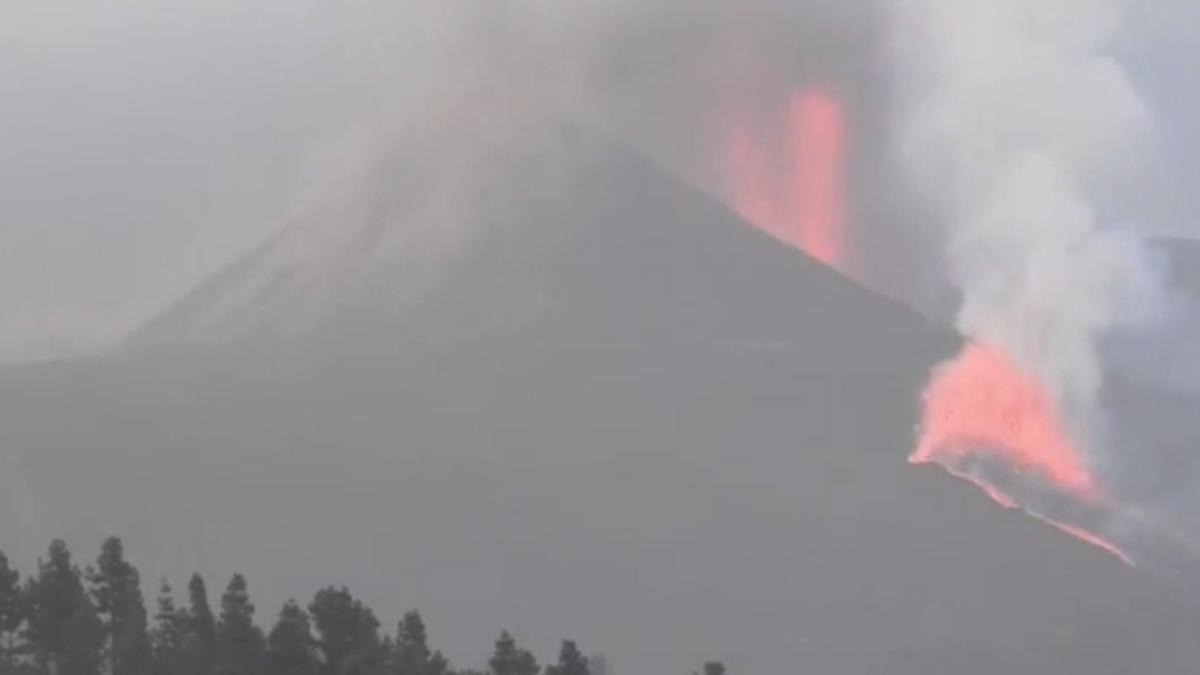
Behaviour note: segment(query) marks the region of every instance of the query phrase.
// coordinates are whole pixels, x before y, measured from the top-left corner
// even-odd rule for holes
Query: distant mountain
[[[371,245],[407,207],[389,202],[386,179],[364,192],[373,204],[315,268],[291,251],[322,222],[306,219],[172,308],[120,353],[109,358],[13,370],[0,380],[0,445],[11,455],[0,479],[0,546],[26,560],[54,533],[91,547],[110,531],[124,536],[148,579],[199,570],[221,576],[238,564],[265,616],[286,597],[329,583],[347,583],[367,598],[390,598],[384,617],[418,605],[455,662],[473,666],[501,627],[513,628],[543,654],[568,635],[609,656],[618,672],[680,673],[705,659],[724,658],[736,673],[811,672],[839,675],[1191,673],[1200,659],[1200,627],[1195,608],[1170,587],[1018,513],[996,509],[969,486],[905,464],[927,369],[958,349],[958,337],[740,223],[730,212],[637,156],[582,133],[567,131],[552,155],[527,155],[461,196],[474,220],[452,243],[437,242],[438,265],[414,268],[410,255],[380,255]]]

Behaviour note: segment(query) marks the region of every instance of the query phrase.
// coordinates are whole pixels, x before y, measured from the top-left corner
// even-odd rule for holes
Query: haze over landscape
[[[194,571],[216,584],[245,573],[263,621],[296,594],[345,583],[390,625],[418,606],[452,664],[481,669],[501,629],[546,656],[576,637],[614,672],[685,672],[718,658],[735,673],[1190,673],[1200,658],[1200,346],[1200,246],[1186,177],[1196,161],[1195,88],[1169,69],[1192,54],[1178,27],[1197,11],[1182,1],[1142,7],[1116,0],[754,1],[735,10],[716,2],[450,3],[264,4],[138,2],[55,10],[20,0],[0,29],[0,122],[13,139],[0,172],[0,547],[24,572],[60,536],[85,558],[110,534],[126,542],[149,598],[161,576],[181,589]]]

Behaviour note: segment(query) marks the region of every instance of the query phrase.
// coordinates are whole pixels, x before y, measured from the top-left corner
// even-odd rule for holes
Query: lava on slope
[[[1033,476],[1064,492],[1086,500],[1094,500],[1098,493],[1088,467],[1058,418],[1055,404],[1036,378],[1019,370],[1011,360],[998,349],[974,343],[966,346],[958,358],[936,371],[924,395],[925,406],[919,443],[911,459],[915,463],[935,462],[955,466],[976,455],[992,455],[1008,464],[1014,472]]]
[[[796,247],[825,264],[846,272],[849,258],[845,195],[846,120],[842,102],[832,95],[816,88],[794,92],[789,98],[770,140],[764,140],[745,120],[735,119],[725,130],[724,161],[732,205],[744,219],[779,239]]]
[[[1059,416],[1055,401],[1035,375],[1024,372],[999,348],[970,342],[954,360],[935,371],[925,391],[920,437],[909,462],[916,464],[937,464],[954,476],[973,483],[1004,508],[1020,508],[1041,521],[1132,564],[1131,556],[1099,533],[1106,521],[1124,510],[1111,507]],[[745,119],[736,117],[725,128],[723,158],[732,205],[745,220],[829,266],[848,273],[851,267],[845,189],[846,116],[841,101],[824,90],[812,88],[793,93],[774,123],[770,140]]]
[[[1052,526],[1133,565],[1133,558],[1120,546],[1099,533],[1105,521],[1123,510],[1113,507],[1096,482],[1085,459],[1068,434],[1053,399],[1036,377],[1021,370],[1006,354],[994,347],[970,342],[955,359],[936,370],[924,394],[924,407],[917,448],[910,457],[911,464],[938,464],[955,476],[972,482],[1005,508],[1020,508]]]

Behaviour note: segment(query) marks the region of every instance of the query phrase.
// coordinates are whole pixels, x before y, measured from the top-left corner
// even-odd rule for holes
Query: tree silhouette
[[[378,634],[379,623],[370,609],[351,595],[347,588],[328,587],[317,592],[308,609],[317,633],[322,659],[324,675],[342,675],[345,671],[346,662],[353,654],[356,659],[355,668],[361,670],[374,663],[377,657],[383,660],[380,668],[385,668],[387,660],[383,643]]]
[[[492,675],[537,675],[539,668],[536,660],[532,653],[517,646],[515,640],[508,631],[503,631],[496,642],[493,655],[489,661],[489,665]]]
[[[186,652],[190,631],[190,616],[186,611],[177,607],[174,602],[173,590],[165,579],[161,582],[154,627],[151,633],[151,646],[152,650],[151,671],[154,675],[173,675],[186,672]]]
[[[235,573],[221,597],[219,619],[213,616],[204,579],[195,573],[188,583],[188,607],[177,607],[170,583],[162,579],[152,628],[147,617],[137,569],[127,559],[120,538],[106,539],[94,566],[82,573],[63,540],[52,541],[45,559],[38,559],[36,573],[22,585],[20,575],[0,552],[0,675],[593,675],[612,675],[603,655],[586,658],[573,640],[563,640],[556,662],[541,670],[533,653],[520,647],[507,630],[494,643],[487,671],[453,669],[441,653],[430,649],[427,628],[419,611],[408,611],[398,623],[395,638],[380,634],[380,623],[372,610],[343,587],[327,587],[317,592],[307,612],[293,599],[284,604],[268,636],[256,624],[245,577]],[[702,675],[726,675],[725,666],[719,662],[705,663]]]
[[[266,667],[266,675],[315,675],[320,672],[320,663],[317,656],[316,641],[312,635],[310,619],[303,609],[293,600],[289,600],[282,609],[275,625],[267,638]]]
[[[448,668],[448,662],[440,652],[431,652],[428,645],[426,628],[419,612],[410,610],[398,625],[393,672],[396,675],[445,675]]]
[[[108,675],[145,675],[149,670],[151,654],[146,612],[137,569],[125,559],[124,548],[120,538],[112,537],[104,541],[101,553],[94,568],[88,569],[87,578],[91,585],[91,596],[103,625],[107,647]]]
[[[215,653],[217,646],[217,626],[215,617],[212,611],[205,582],[199,574],[193,574],[189,582],[189,599],[192,630],[209,651]]]
[[[27,588],[26,625],[24,637],[28,644],[33,664],[43,671],[57,675],[95,675],[99,670],[104,639],[104,628],[93,604],[85,591],[80,571],[73,561],[65,542],[56,539],[51,545],[46,560],[39,560],[37,576],[30,581]]]
[[[0,675],[9,675],[15,671],[20,648],[19,641],[19,632],[24,621],[24,611],[19,572],[11,568],[7,557],[0,551]]]
[[[205,580],[198,574],[193,574],[189,582],[188,634],[184,646],[184,672],[188,675],[210,675],[215,671],[218,642],[217,623],[211,607]]]
[[[558,663],[547,667],[545,675],[589,675],[588,660],[580,651],[574,641],[564,640],[561,646]]]
[[[242,575],[235,573],[222,597],[220,622],[218,626],[217,675],[261,675],[264,669],[265,639],[261,631],[253,622],[255,607],[250,601],[246,581]]]

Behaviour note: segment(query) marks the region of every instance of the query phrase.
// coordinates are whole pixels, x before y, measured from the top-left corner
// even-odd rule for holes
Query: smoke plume
[[[917,188],[937,207],[944,229],[949,280],[962,292],[958,329],[988,347],[970,347],[954,362],[941,367],[927,393],[924,432],[916,460],[955,464],[964,452],[993,453],[1017,472],[1033,471],[1041,482],[1073,495],[1112,465],[1111,449],[1101,447],[1098,403],[1102,385],[1101,338],[1131,318],[1131,299],[1153,293],[1138,245],[1110,225],[1097,205],[1097,190],[1137,145],[1151,118],[1122,65],[1107,51],[1122,27],[1121,0],[895,0],[891,5],[902,108],[898,138],[901,163]],[[987,387],[989,400],[1008,400],[1008,411],[971,405],[979,396],[938,396]],[[1038,442],[1040,431],[1061,425],[1073,441]],[[1066,481],[1048,468],[1079,465],[1089,473]],[[989,362],[1010,365],[982,368],[979,354],[992,354]],[[1042,398],[1041,387],[1049,404],[1024,405]]]

